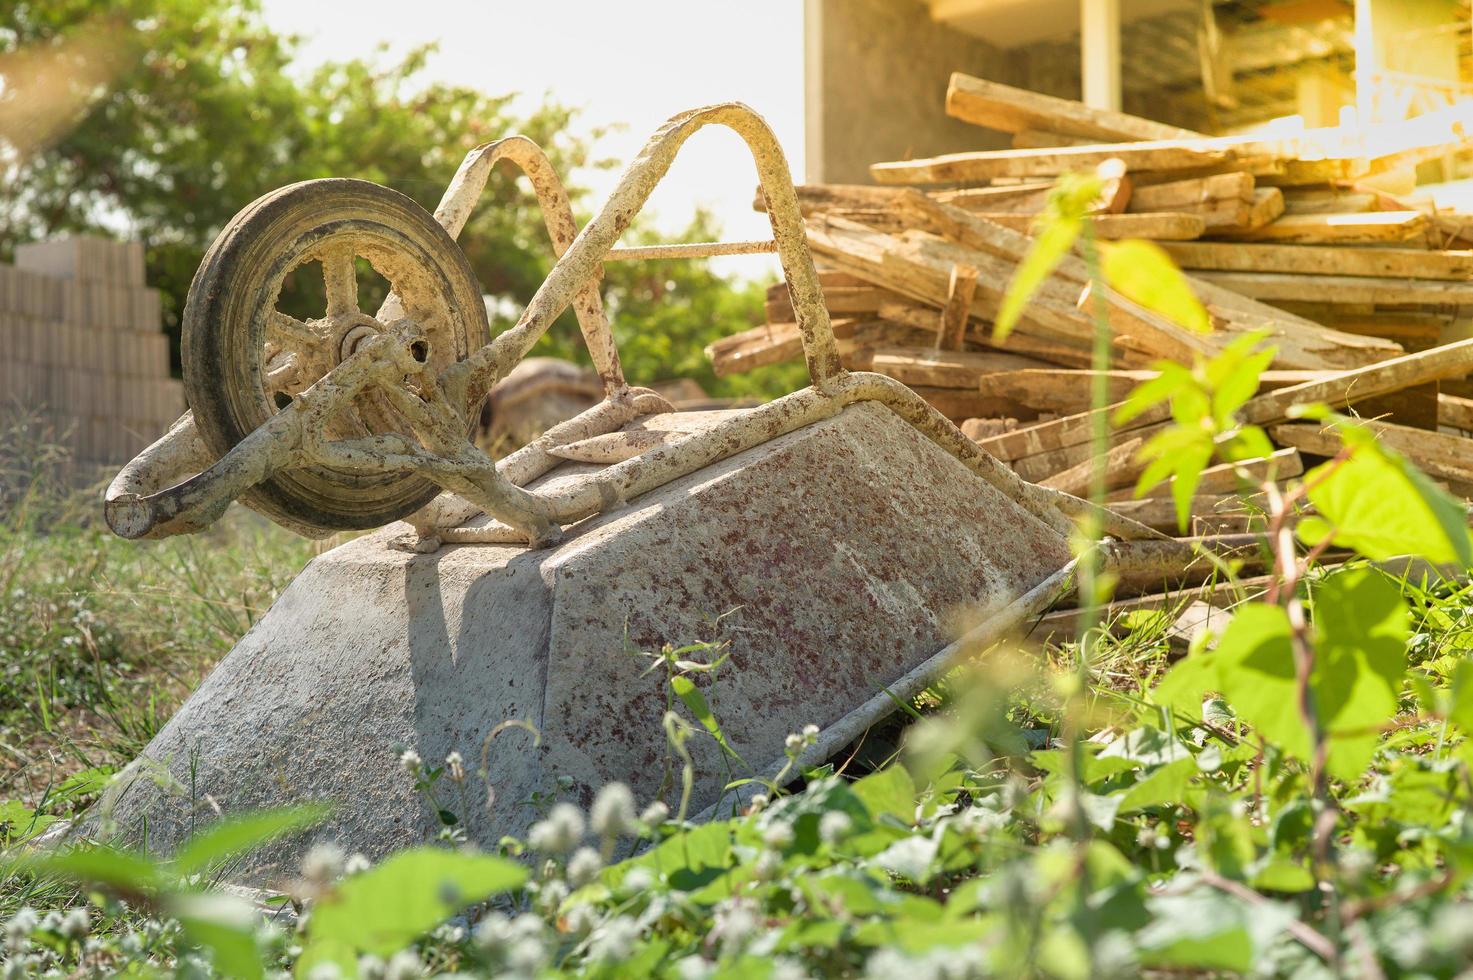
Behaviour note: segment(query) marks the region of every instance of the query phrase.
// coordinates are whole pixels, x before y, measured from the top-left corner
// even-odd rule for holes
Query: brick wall
[[[23,408],[42,417],[68,444],[77,463],[112,467],[125,462],[160,435],[185,410],[181,383],[170,377],[168,339],[162,331],[159,293],[145,286],[142,245],[91,237],[77,237],[19,246],[14,266],[0,264],[0,414]]]

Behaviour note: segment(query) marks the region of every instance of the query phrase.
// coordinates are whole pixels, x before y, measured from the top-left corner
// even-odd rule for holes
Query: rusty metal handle
[[[468,153],[452,179],[433,215],[453,238],[458,238],[476,205],[492,170],[498,161],[507,160],[515,165],[527,176],[542,211],[543,221],[552,243],[555,256],[562,257],[577,237],[578,228],[566,189],[541,147],[531,139],[518,135],[482,144]],[[572,304],[593,363],[607,394],[622,389],[625,382],[611,328],[602,306],[598,285],[599,277],[595,275],[584,282],[573,297]]]
[[[767,211],[799,328],[811,379],[819,387],[844,373],[806,237],[799,207],[784,154],[770,127],[754,110],[740,103],[725,103],[676,114],[656,132],[626,170],[601,211],[580,232],[529,303],[518,323],[476,354],[446,370],[446,388],[474,393],[489,378],[501,376],[526,355],[566,306],[574,292],[597,273],[598,267],[636,216],[686,140],[704,126],[716,124],[730,128],[749,145],[768,206]]]

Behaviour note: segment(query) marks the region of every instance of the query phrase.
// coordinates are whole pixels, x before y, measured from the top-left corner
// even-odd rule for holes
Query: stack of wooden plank
[[[957,74],[945,100],[949,115],[1013,135],[1015,148],[873,164],[874,185],[809,185],[798,188],[808,234],[847,367],[884,373],[906,383],[1028,479],[1078,492],[1087,478],[1093,312],[1104,308],[1112,328],[1112,361],[1106,381],[1113,401],[1150,376],[1153,362],[1209,356],[1248,331],[1267,330],[1278,352],[1259,397],[1315,391],[1366,416],[1378,416],[1406,446],[1439,437],[1438,426],[1473,426],[1464,350],[1372,376],[1397,383],[1370,385],[1358,371],[1451,341],[1473,296],[1473,219],[1395,198],[1410,189],[1411,167],[1469,145],[1473,114],[1461,108],[1367,131],[1313,130],[1285,136],[1213,137]],[[1013,335],[998,343],[991,326],[1058,176],[1083,170],[1105,178],[1089,219],[1097,239],[1142,238],[1157,242],[1183,270],[1214,324],[1210,334],[1193,333],[1109,290],[1091,298],[1084,258],[1070,254],[1037,290]],[[766,324],[707,348],[719,375],[800,357],[801,344],[784,283],[769,291]],[[1310,429],[1269,413],[1263,420],[1283,449],[1258,467],[1288,477],[1328,448]],[[1111,489],[1124,498],[1140,469],[1134,453],[1161,419],[1146,416],[1133,431],[1117,433],[1110,457]],[[1239,530],[1248,518],[1219,511],[1236,488],[1231,472],[1208,473],[1197,508],[1210,526]],[[1119,504],[1148,523],[1166,527],[1174,519],[1167,499]],[[1436,475],[1473,490],[1460,465]]]

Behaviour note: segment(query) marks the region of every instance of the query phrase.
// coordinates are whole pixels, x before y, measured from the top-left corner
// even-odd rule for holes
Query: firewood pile
[[[1213,323],[1210,334],[1194,333],[1108,289],[1103,301],[1113,333],[1108,389],[1118,402],[1163,359],[1189,364],[1251,331],[1266,330],[1278,352],[1245,416],[1267,427],[1279,450],[1248,468],[1287,479],[1332,450],[1333,439],[1314,424],[1289,422],[1285,410],[1292,402],[1325,401],[1376,421],[1385,442],[1403,451],[1456,492],[1473,498],[1473,454],[1462,434],[1473,430],[1473,341],[1451,343],[1460,314],[1473,303],[1473,217],[1411,202],[1415,165],[1473,145],[1473,113],[1458,109],[1360,130],[1310,130],[1283,137],[1212,137],[956,73],[947,92],[946,111],[958,119],[1011,134],[1014,148],[872,164],[873,185],[804,185],[798,194],[846,367],[883,373],[910,385],[977,442],[1031,481],[1082,494],[1090,474],[1093,307],[1085,259],[1068,255],[1035,294],[1014,332],[1001,343],[991,333],[1000,304],[1059,175],[1092,170],[1107,178],[1089,219],[1096,238],[1154,240],[1182,268]],[[769,290],[766,324],[711,344],[707,351],[720,375],[801,358],[801,341],[784,283]],[[1107,467],[1112,508],[1162,530],[1177,527],[1170,493],[1136,501],[1131,490],[1143,467],[1135,451],[1168,421],[1166,412],[1146,413],[1113,432]],[[1250,526],[1231,467],[1205,472],[1193,510],[1197,533],[1240,531]]]

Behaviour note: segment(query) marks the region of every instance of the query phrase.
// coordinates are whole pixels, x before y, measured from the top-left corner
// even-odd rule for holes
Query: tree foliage
[[[234,213],[260,195],[291,182],[331,176],[359,177],[393,187],[432,210],[466,152],[482,142],[519,132],[540,143],[561,175],[590,164],[590,138],[570,133],[574,112],[549,100],[524,116],[513,111],[509,94],[489,95],[468,87],[426,81],[422,74],[433,49],[417,49],[396,62],[379,52],[303,71],[295,62],[298,39],[279,36],[265,23],[256,0],[51,0],[0,6],[0,166],[9,191],[0,202],[0,255],[20,243],[62,233],[96,231],[138,238],[146,242],[149,282],[164,294],[167,329],[177,336],[179,314],[202,253]],[[644,381],[696,373],[713,380],[698,351],[710,338],[749,327],[760,316],[761,296],[708,271],[640,264],[610,273],[608,303],[629,318],[619,329],[631,375]],[[460,241],[495,308],[518,308],[536,291],[552,260],[532,189],[508,165],[494,173]],[[582,354],[576,324],[565,314],[546,343],[547,353]],[[697,215],[687,238],[714,232],[709,220]]]

